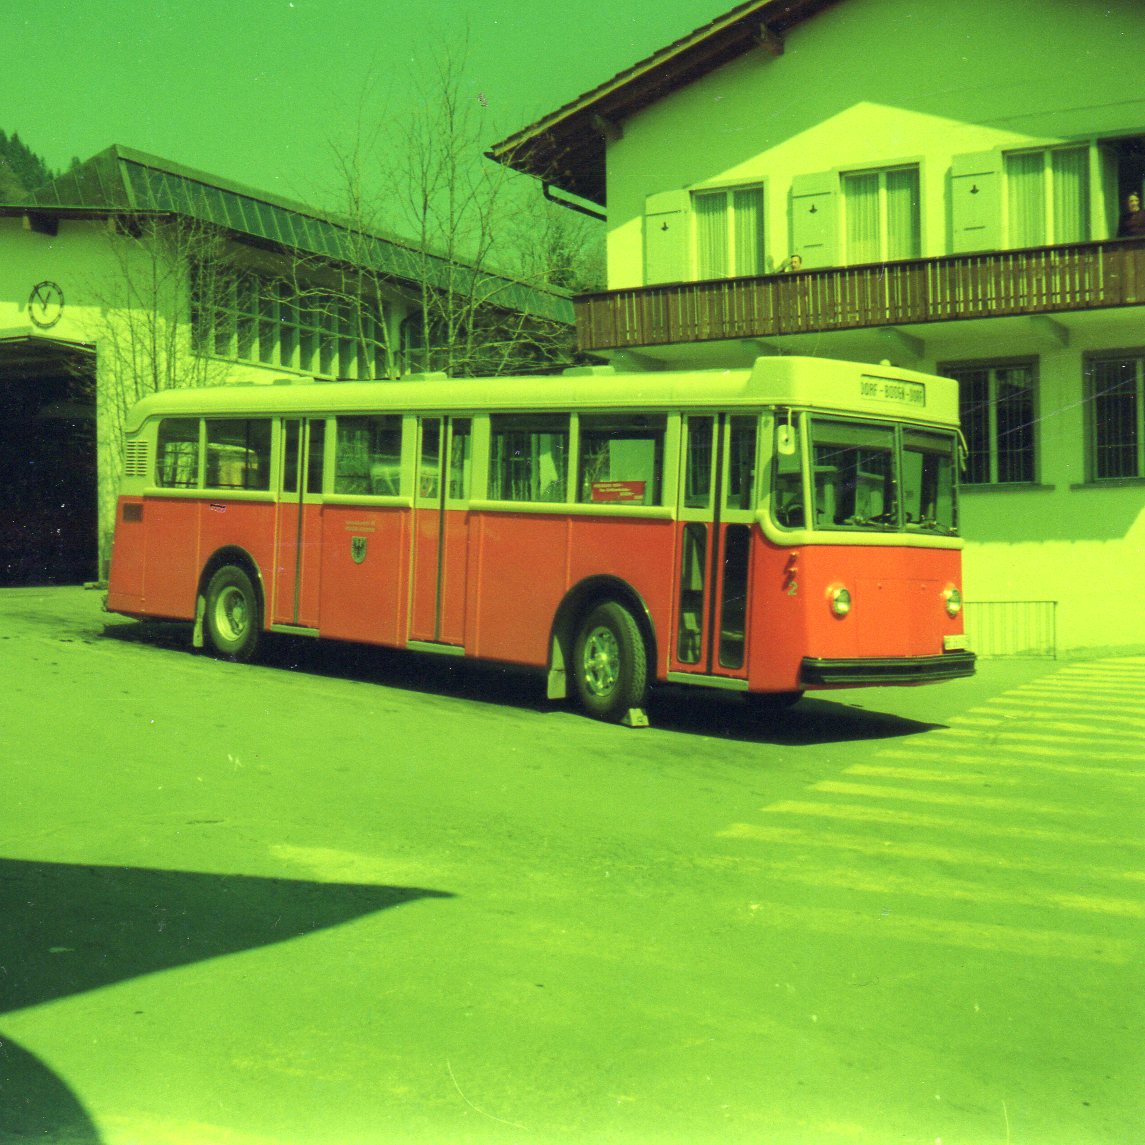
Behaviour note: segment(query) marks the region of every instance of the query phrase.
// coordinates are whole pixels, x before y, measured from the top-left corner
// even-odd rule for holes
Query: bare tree
[[[562,241],[575,245],[567,225],[538,213],[534,185],[483,159],[484,143],[496,135],[479,96],[467,90],[464,40],[455,39],[428,66],[415,69],[415,111],[396,122],[376,113],[372,128],[364,130],[366,115],[360,113],[357,137],[348,145],[334,148],[334,167],[353,232],[390,234],[405,252],[403,276],[413,288],[396,291],[393,276],[375,277],[374,295],[401,298],[417,316],[407,324],[404,350],[419,368],[463,376],[506,373],[570,361],[575,350],[572,326],[552,318],[553,306],[536,305],[546,290],[559,296],[573,279],[571,258]],[[360,278],[368,259],[356,260],[357,286],[369,288]],[[567,264],[561,273],[545,254],[559,254]]]
[[[100,276],[97,301],[99,314],[93,338],[99,348],[101,381],[107,408],[118,428],[128,408],[145,395],[165,389],[220,384],[228,372],[227,364],[212,357],[201,342],[209,315],[214,314],[221,285],[230,273],[225,236],[214,227],[189,217],[148,214],[116,217],[107,228],[106,254],[112,272]]]
[[[106,223],[103,265],[89,285],[91,295],[84,337],[97,347],[97,366],[94,376],[85,366],[79,376],[80,383],[94,388],[100,454],[101,568],[110,551],[110,525],[119,479],[123,470],[124,426],[130,406],[146,395],[164,389],[221,384],[225,380],[230,366],[209,354],[200,341],[208,315],[214,312],[217,292],[229,273],[226,239],[216,228],[188,217],[159,214],[116,215]]]

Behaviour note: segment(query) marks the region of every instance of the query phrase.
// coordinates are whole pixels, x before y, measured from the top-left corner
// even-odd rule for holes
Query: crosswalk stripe
[[[853,905],[853,909],[773,902],[758,904],[775,925],[1033,956],[1127,964],[1139,949],[1139,923],[1145,916],[1145,835],[1128,834],[1145,772],[1145,656],[1130,660],[1067,665],[952,717],[948,726],[887,743],[866,759],[809,785],[803,798],[783,798],[761,808],[762,822],[736,823],[719,833],[728,851],[713,861],[755,871],[768,885],[806,887]],[[1045,918],[1102,921],[1110,933],[1092,934],[1070,927],[1026,927],[1024,920]],[[927,915],[925,904],[948,903],[952,917],[937,918]],[[869,901],[882,900],[877,917]]]

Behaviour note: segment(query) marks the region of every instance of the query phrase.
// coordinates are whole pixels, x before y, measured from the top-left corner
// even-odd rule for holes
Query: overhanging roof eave
[[[489,159],[605,206],[605,149],[599,121],[617,123],[720,66],[764,44],[774,55],[776,39],[791,27],[839,0],[749,0],[742,4],[492,146],[487,153]]]

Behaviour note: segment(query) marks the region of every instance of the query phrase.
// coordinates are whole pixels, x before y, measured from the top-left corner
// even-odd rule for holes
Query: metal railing
[[[999,316],[1047,314],[1145,304],[1145,240],[1105,241],[816,270],[761,277],[684,282],[588,294],[575,299],[579,347],[585,351],[733,339],[770,338],[781,335],[918,324]]]
[[[964,612],[965,626],[970,648],[982,658],[1014,657],[1056,659],[1056,601],[967,601]]]

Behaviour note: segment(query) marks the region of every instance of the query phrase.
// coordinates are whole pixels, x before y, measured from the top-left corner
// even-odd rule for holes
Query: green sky
[[[412,75],[432,62],[435,45],[468,43],[469,87],[490,121],[488,145],[734,6],[730,0],[626,0],[614,5],[601,0],[424,0],[418,5],[366,0],[64,0],[52,5],[10,5],[5,17],[5,60],[0,72],[0,129],[19,136],[55,169],[118,143],[290,198],[328,203],[338,183],[330,171],[331,144],[346,147],[355,138],[360,107],[364,123],[409,113]]]

